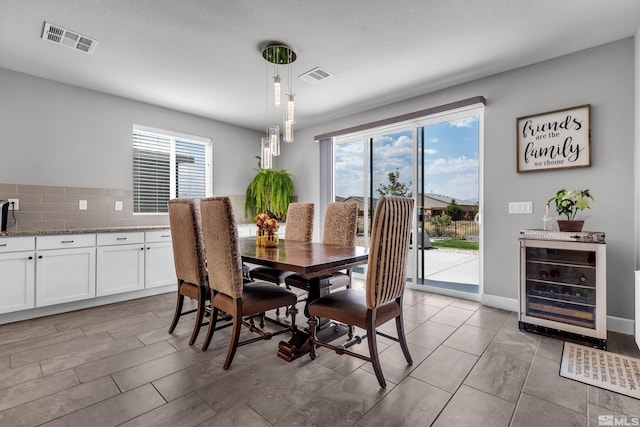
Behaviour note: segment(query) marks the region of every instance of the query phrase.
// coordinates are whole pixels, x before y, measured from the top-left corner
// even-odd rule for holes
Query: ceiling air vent
[[[56,25],[51,23],[45,22],[43,31],[42,38],[51,42],[90,54],[92,54],[98,43],[98,41]]]
[[[332,74],[323,69],[319,67],[317,67],[300,75],[299,78],[306,82],[314,85],[319,83],[322,81],[332,77]]]

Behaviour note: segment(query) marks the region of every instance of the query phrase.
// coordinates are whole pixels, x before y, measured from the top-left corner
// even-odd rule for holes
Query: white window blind
[[[154,131],[134,126],[133,133],[133,191],[134,213],[164,213],[168,212],[167,201],[173,198],[191,198],[200,199],[211,195],[211,141],[205,138],[180,136],[167,131]]]

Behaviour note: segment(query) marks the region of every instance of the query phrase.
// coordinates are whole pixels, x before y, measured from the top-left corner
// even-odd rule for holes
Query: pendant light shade
[[[280,154],[280,139],[288,143],[293,142],[293,129],[295,106],[293,90],[292,63],[297,60],[297,55],[289,46],[279,43],[267,43],[262,50],[262,56],[267,62],[267,97],[266,101],[267,109],[267,123],[281,123],[267,125],[266,133],[261,142],[261,151],[262,169],[271,169],[273,157]],[[282,91],[283,77],[285,78],[286,111],[277,111],[282,104]],[[281,78],[279,71],[279,66],[287,67]],[[273,82],[273,89],[269,88],[271,82]],[[273,101],[271,98],[273,92]]]

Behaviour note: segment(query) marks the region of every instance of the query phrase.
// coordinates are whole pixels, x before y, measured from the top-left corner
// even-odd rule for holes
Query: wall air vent
[[[306,82],[314,85],[319,83],[322,81],[332,77],[332,74],[323,69],[319,67],[317,67],[304,73],[297,77]]]
[[[87,53],[92,54],[98,43],[98,41],[51,23],[45,22],[43,31],[42,38],[56,44],[62,45],[67,47]]]

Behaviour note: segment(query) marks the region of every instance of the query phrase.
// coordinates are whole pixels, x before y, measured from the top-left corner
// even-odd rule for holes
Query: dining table
[[[255,237],[244,237],[239,239],[239,247],[243,262],[292,272],[304,279],[305,289],[308,293],[305,303],[304,312],[308,317],[307,305],[311,302],[330,293],[330,278],[333,273],[368,263],[368,249],[360,246],[344,246],[313,242],[279,239],[277,246],[271,247],[257,246]],[[278,357],[288,361],[292,361],[309,352],[309,334],[307,328],[298,328],[294,333],[289,341],[280,341],[278,348]],[[321,319],[317,329],[318,335],[324,339],[333,340],[347,333],[348,328],[342,325],[331,324],[325,319]]]

